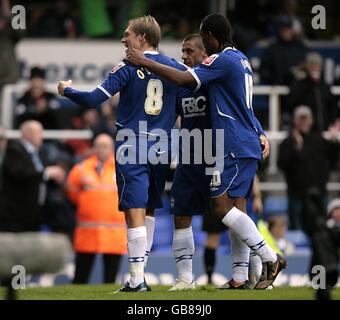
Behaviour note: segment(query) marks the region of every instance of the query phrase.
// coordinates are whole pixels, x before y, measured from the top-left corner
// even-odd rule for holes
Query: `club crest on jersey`
[[[123,62],[121,62],[119,63],[113,67],[112,71],[110,72],[113,73],[114,73],[124,66],[125,66],[125,63]]]
[[[217,54],[212,54],[212,55],[206,58],[202,63],[203,64],[209,66],[216,60],[219,55]]]

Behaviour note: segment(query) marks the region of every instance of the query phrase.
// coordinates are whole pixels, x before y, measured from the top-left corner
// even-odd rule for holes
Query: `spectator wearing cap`
[[[332,228],[336,226],[336,227],[340,229],[340,198],[335,198],[337,199],[333,199],[328,205],[327,207],[328,219],[328,223],[327,221],[328,226]]]
[[[18,101],[18,103],[15,109],[15,126],[18,128],[21,124],[27,120],[35,120],[41,123],[44,129],[60,129],[58,118],[56,112],[60,105],[54,94],[47,91],[45,87],[45,70],[37,67],[31,68],[30,79],[30,87]]]
[[[333,242],[336,246],[336,247],[340,248],[340,198],[336,198],[331,201],[328,205],[327,209],[328,217],[327,222],[327,226],[331,231]],[[338,253],[338,261],[340,257],[340,250]]]
[[[324,139],[320,134],[312,132],[313,120],[313,115],[311,109],[306,106],[299,106],[294,110],[293,127],[287,138],[281,143],[279,151],[278,166],[283,172],[287,181],[288,200],[289,224],[290,229],[303,229],[302,214],[303,201],[312,188],[318,191],[319,195],[324,199],[326,198],[326,184],[329,178],[330,172],[336,165],[339,152],[339,143],[337,140],[337,134],[340,128],[338,123],[329,128],[330,140]]]
[[[292,18],[288,16],[281,16],[277,19],[276,23],[278,30],[278,34],[277,38],[263,53],[261,60],[260,71],[261,83],[272,85],[290,85],[294,78],[294,68],[296,68],[304,62],[307,51],[302,41],[297,37]]]
[[[312,52],[307,55],[306,59],[304,77],[301,79],[294,82],[290,89],[290,93],[287,98],[287,110],[291,114],[295,108],[300,105],[306,105],[310,107],[315,120],[313,125],[312,130],[318,132],[326,131],[330,124],[334,123],[337,119],[340,121],[340,109],[336,107],[336,102],[335,98],[331,92],[329,87],[325,82],[322,77],[323,62],[320,54],[316,52]]]

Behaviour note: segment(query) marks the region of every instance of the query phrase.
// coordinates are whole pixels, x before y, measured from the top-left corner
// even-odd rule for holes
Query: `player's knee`
[[[218,247],[220,239],[220,234],[218,233],[208,233],[206,240],[205,246],[210,249],[216,249]]]
[[[192,217],[190,216],[176,216],[175,215],[174,220],[175,229],[185,229],[191,227],[192,223]]]
[[[151,208],[147,208],[146,211],[146,215],[149,216],[154,217],[155,215],[155,209]]]
[[[226,209],[224,205],[220,202],[216,201],[212,201],[211,204],[211,209],[212,213],[216,215],[220,218],[222,219],[225,215],[226,213]]]

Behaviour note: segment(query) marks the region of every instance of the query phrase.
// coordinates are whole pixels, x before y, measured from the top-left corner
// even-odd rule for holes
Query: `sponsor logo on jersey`
[[[114,73],[124,66],[125,66],[125,63],[123,62],[121,62],[119,63],[113,67],[112,71],[110,72],[113,73]]]
[[[207,107],[206,102],[206,97],[204,96],[200,96],[196,98],[194,97],[182,98],[182,104],[183,114],[185,118],[190,117],[206,116],[206,108]]]
[[[218,54],[214,54],[210,56],[205,59],[202,63],[203,64],[209,66],[218,58],[216,57],[220,57],[219,56]]]

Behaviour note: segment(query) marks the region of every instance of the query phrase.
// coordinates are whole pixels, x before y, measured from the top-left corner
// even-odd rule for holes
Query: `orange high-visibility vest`
[[[70,200],[76,205],[77,223],[74,238],[74,247],[76,252],[91,253],[124,254],[127,252],[127,231],[124,214],[123,212],[118,211],[118,194],[116,182],[114,156],[112,155],[103,165],[99,174],[96,170],[99,162],[96,156],[91,157],[74,166],[70,172],[67,181],[67,194]]]

